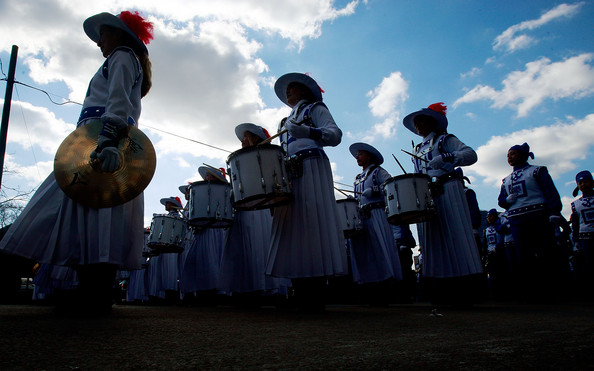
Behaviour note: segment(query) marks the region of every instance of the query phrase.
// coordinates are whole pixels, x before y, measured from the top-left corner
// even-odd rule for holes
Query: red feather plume
[[[446,115],[447,107],[443,102],[438,102],[440,103],[435,103],[428,106],[428,109],[430,109],[436,112],[441,113],[445,116]]]
[[[266,138],[270,138],[270,135],[268,131],[264,128],[262,128],[263,131],[266,137]]]
[[[122,11],[119,16],[119,17],[138,37],[144,44],[149,44],[153,38],[153,24],[145,19],[140,15],[138,11],[131,12],[129,11]]]

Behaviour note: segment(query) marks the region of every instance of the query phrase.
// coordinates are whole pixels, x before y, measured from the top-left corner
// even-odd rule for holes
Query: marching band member
[[[470,287],[465,289],[455,288],[459,285],[472,286],[482,271],[482,267],[472,228],[468,204],[464,193],[463,182],[454,171],[454,167],[471,165],[477,161],[477,156],[474,150],[460,141],[457,137],[447,132],[448,121],[446,117],[447,107],[441,103],[436,103],[406,116],[403,120],[404,127],[422,137],[422,141],[415,147],[413,160],[416,173],[428,174],[435,181],[431,183],[433,199],[436,205],[437,218],[418,224],[419,243],[423,248],[423,277],[428,277],[433,284],[434,302],[454,300],[454,304],[468,304],[468,300],[472,300],[472,295],[468,296]]]
[[[64,194],[58,185],[52,173],[39,188],[27,206],[2,241],[0,248],[6,252],[23,256],[44,263],[74,267],[77,271],[82,295],[75,304],[84,303],[83,313],[106,314],[110,312],[112,303],[111,293],[117,269],[136,269],[140,267],[143,242],[143,222],[144,200],[142,194],[130,201],[115,207],[96,209],[78,204]],[[106,59],[90,82],[77,127],[84,125],[94,120],[101,120],[103,128],[98,138],[98,146],[91,156],[101,161],[103,171],[112,172],[119,168],[118,143],[127,125],[137,125],[141,110],[141,98],[147,94],[151,86],[151,71],[146,44],[152,39],[152,25],[138,14],[125,11],[117,15],[101,13],[86,19],[83,26],[85,32],[97,45]]]
[[[577,196],[578,192],[582,191],[582,196],[571,203],[572,212],[571,219],[573,235],[572,233],[575,249],[581,258],[581,264],[578,268],[578,273],[582,286],[583,292],[591,292],[592,283],[594,283],[594,182],[591,172],[587,171],[581,171],[576,176],[577,187],[574,191],[573,197]],[[593,297],[590,295],[585,294],[589,297]]]
[[[355,177],[354,185],[355,197],[359,202],[359,209],[364,232],[351,238],[351,261],[354,281],[360,283],[368,283],[372,285],[365,285],[373,291],[371,301],[375,304],[385,303],[395,293],[389,293],[391,283],[402,280],[402,273],[398,251],[391,226],[388,222],[385,210],[385,204],[382,184],[392,176],[380,166],[384,160],[380,152],[371,145],[359,142],[351,145],[349,149],[363,171]]]
[[[280,279],[265,275],[266,262],[269,254],[272,219],[270,210],[263,210],[235,211],[232,225],[229,229],[223,250],[220,277],[219,290],[232,294],[236,305],[250,307],[259,307],[262,294],[276,292],[280,289]],[[263,127],[250,123],[244,123],[236,126],[235,131],[237,138],[242,142],[242,148],[252,147],[271,136]]]
[[[513,169],[512,173],[503,179],[498,201],[498,205],[508,210],[508,217],[515,248],[516,275],[514,279],[524,291],[520,294],[527,296],[529,300],[535,299],[539,300],[550,294],[552,290],[562,290],[558,285],[563,281],[565,273],[563,265],[568,263],[568,258],[561,258],[560,249],[556,248],[555,232],[550,218],[560,214],[562,207],[560,196],[546,167],[530,165],[527,158],[535,158],[528,144],[514,145],[508,150],[507,157],[508,163]]]
[[[324,295],[327,277],[348,274],[344,237],[338,221],[338,213],[333,188],[332,172],[328,158],[323,149],[324,146],[335,146],[340,143],[342,134],[322,100],[322,90],[310,76],[299,73],[289,73],[280,77],[275,84],[275,92],[281,101],[292,108],[290,115],[281,124],[281,129],[286,129],[287,133],[281,135],[281,141],[285,154],[288,158],[287,165],[292,178],[293,203],[273,208],[271,249],[267,267],[267,274],[291,279],[300,310],[318,312],[325,309]]]
[[[195,227],[194,234],[191,244],[180,255],[180,267],[182,267],[180,274],[180,287],[181,295],[195,295],[199,304],[210,305],[216,304],[216,296],[219,283],[221,254],[225,239],[225,230],[221,228],[205,228]],[[219,170],[204,166],[200,166],[198,170],[204,181],[216,183],[228,183],[224,173],[224,169]]]
[[[155,271],[156,277],[152,277],[156,280],[156,296],[154,292],[150,296],[155,296],[168,302],[175,303],[179,298],[178,291],[179,267],[179,253],[175,252],[169,252],[165,253],[161,253],[157,256],[150,259],[154,262],[158,262]],[[180,219],[182,218],[181,211],[183,207],[180,198],[171,196],[167,198],[161,198],[160,203],[165,206],[168,216]]]

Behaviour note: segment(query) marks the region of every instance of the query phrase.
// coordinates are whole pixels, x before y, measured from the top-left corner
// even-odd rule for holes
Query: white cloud
[[[524,49],[538,42],[536,39],[521,32],[534,30],[543,26],[555,20],[562,18],[570,18],[576,14],[584,2],[572,4],[561,4],[550,10],[537,19],[522,22],[512,26],[505,30],[502,34],[498,35],[493,43],[493,50],[504,50],[508,52],[513,52],[517,50]]]
[[[466,172],[481,177],[486,185],[497,188],[501,187],[501,180],[511,172],[511,168],[507,163],[506,155],[509,148],[514,145],[526,142],[530,145],[530,149],[535,155],[535,159],[528,162],[547,167],[553,179],[557,179],[563,174],[576,171],[577,161],[586,159],[594,144],[594,114],[591,114],[580,120],[570,118],[568,123],[559,123],[554,125],[522,130],[500,136],[492,137],[486,144],[481,146],[476,150],[479,160],[475,165],[467,168]]]
[[[9,143],[18,143],[22,148],[29,149],[35,146],[41,149],[44,153],[54,155],[63,139],[75,128],[75,125],[67,123],[60,119],[56,118],[54,113],[45,108],[35,106],[27,102],[17,101],[13,100],[11,107],[11,119],[9,129],[10,135],[6,138]],[[0,104],[4,104],[4,100],[0,99]]]
[[[401,119],[403,104],[408,97],[408,83],[403,77],[401,72],[397,71],[384,78],[382,81],[373,91],[369,91],[367,95],[370,99],[368,105],[373,116],[384,120],[374,124],[365,136],[364,141],[372,142],[377,135],[386,138],[394,136],[396,131],[396,124]]]
[[[484,100],[491,100],[493,108],[503,108],[507,107],[517,110],[517,117],[524,117],[534,108],[548,99],[558,100],[565,98],[579,99],[594,93],[594,68],[590,63],[594,57],[594,53],[586,53],[558,62],[552,62],[546,57],[526,64],[525,71],[514,71],[507,75],[503,82],[503,88],[499,91],[489,85],[478,85],[471,89],[462,97],[456,100],[453,105],[454,108],[461,104]]]

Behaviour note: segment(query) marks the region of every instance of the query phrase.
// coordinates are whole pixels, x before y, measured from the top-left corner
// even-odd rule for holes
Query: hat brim
[[[367,143],[357,142],[358,143],[354,143],[348,148],[351,153],[353,157],[356,157],[358,151],[363,150],[368,152],[376,158],[376,165],[381,165],[384,161],[384,159],[380,152],[375,148]]]
[[[160,203],[165,207],[168,202],[174,204],[176,207],[181,208],[182,208],[182,206],[177,200],[170,198],[162,198],[160,201]]]
[[[446,131],[448,125],[448,121],[445,115],[427,108],[423,108],[406,116],[403,120],[404,126],[412,132],[418,135],[422,135],[417,131],[414,122],[415,117],[422,115],[428,116],[436,119],[438,125],[435,129],[439,131]]]
[[[179,186],[178,188],[181,193],[185,195],[185,193],[186,193],[189,186],[190,185],[181,185],[183,186]]]
[[[222,182],[227,183],[229,182],[227,180],[220,172],[205,166],[201,166],[198,170],[199,174],[204,180],[206,176],[208,174],[214,175],[213,176]]]
[[[286,91],[289,84],[294,82],[300,83],[306,86],[313,94],[316,98],[316,101],[323,101],[322,93],[320,88],[314,79],[305,74],[301,73],[293,72],[295,73],[288,73],[278,78],[274,86],[274,90],[278,98],[285,104],[289,105],[287,101],[286,95]]]
[[[109,13],[106,12],[97,14],[86,19],[83,23],[83,29],[89,38],[96,43],[98,43],[100,39],[100,32],[101,26],[107,26],[117,28],[122,30],[131,36],[142,49],[144,52],[148,54],[148,50],[145,45],[138,37],[119,17]]]
[[[261,127],[252,123],[243,123],[236,126],[235,131],[237,137],[240,141],[244,139],[245,132],[249,132],[259,137],[259,138],[263,140],[267,139],[267,137],[265,133]]]

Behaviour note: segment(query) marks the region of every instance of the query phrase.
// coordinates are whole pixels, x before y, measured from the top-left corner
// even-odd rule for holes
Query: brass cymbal
[[[120,155],[120,166],[114,173],[102,172],[100,160],[91,160],[90,155],[97,146],[97,138],[102,128],[102,121],[95,120],[78,128],[66,137],[60,146],[56,154],[54,164],[54,173],[57,183],[66,195],[80,204],[94,208],[105,208],[119,205],[131,200],[141,194],[150,182],[154,174],[156,166],[156,154],[153,146],[148,137],[136,127],[128,125],[128,132],[125,138],[121,139],[117,149]]]

